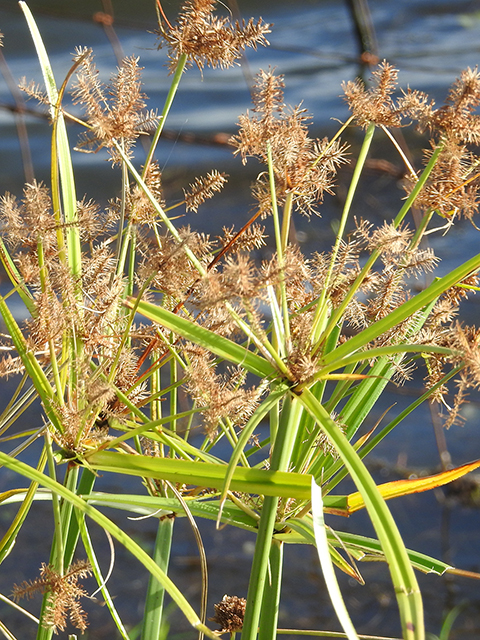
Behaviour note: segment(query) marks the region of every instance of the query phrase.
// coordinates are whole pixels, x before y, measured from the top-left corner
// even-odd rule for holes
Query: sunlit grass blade
[[[286,524],[290,532],[275,534],[275,538],[289,544],[307,544],[316,545],[313,519],[309,516],[302,518],[289,518]],[[339,539],[327,529],[327,534],[330,556],[333,563],[341,570],[355,580],[360,584],[365,584],[363,578],[353,563],[349,564],[331,543],[333,539],[338,543]],[[326,512],[325,507],[322,511]]]
[[[33,39],[45,84],[47,95],[49,100],[50,114],[54,123],[52,147],[52,196],[54,204],[54,210],[58,213],[61,209],[66,227],[68,259],[72,275],[77,279],[78,287],[80,283],[79,278],[81,274],[81,249],[77,215],[76,190],[70,150],[65,122],[58,103],[59,95],[51,65],[41,36],[32,14],[24,1],[18,2],[23,11]],[[57,196],[61,191],[62,197],[62,206]],[[60,180],[57,179],[57,165],[60,176]]]
[[[312,496],[311,500],[314,531],[317,551],[330,598],[340,623],[346,634],[349,640],[358,640],[358,637],[347,610],[336,577],[330,553],[323,513],[323,505],[321,492],[321,488],[317,485],[312,475]]]
[[[371,538],[356,534],[335,530],[335,533],[327,533],[329,544],[347,552],[357,561],[386,561],[380,542],[376,539]],[[314,544],[313,522],[310,516],[301,519],[293,518],[288,520],[288,525],[292,530],[287,533],[276,533],[274,537],[288,544]],[[407,548],[407,553],[414,568],[424,573],[434,573],[442,576],[445,572],[461,575],[462,572],[443,561]],[[480,578],[480,573],[469,577]]]
[[[184,516],[183,505],[175,498],[170,498],[147,495],[108,493],[95,491],[85,495],[79,494],[81,498],[90,504],[127,511],[134,516],[149,516],[160,518],[173,516],[180,517]],[[257,531],[258,516],[255,518],[236,504],[228,500],[222,509],[221,523],[227,524],[251,531]],[[220,505],[220,499],[208,495],[208,499],[197,498],[199,499],[184,498],[193,516],[210,520],[217,521]],[[13,504],[24,501],[27,489],[20,490],[13,492],[4,500],[5,504]],[[51,501],[51,493],[44,489],[39,489],[34,496],[34,501]]]
[[[73,555],[69,556],[65,551],[65,541],[74,511],[73,502],[62,499],[61,494],[51,489],[53,507],[54,533],[52,537],[49,560],[48,564],[60,575],[64,575],[68,571]],[[48,589],[43,591],[42,602],[40,612],[40,624],[37,630],[36,640],[51,640],[54,631],[53,626],[45,623],[55,599],[53,591]],[[70,465],[66,470],[63,488],[70,493],[75,489],[78,477],[78,469]],[[51,454],[48,450],[51,442],[47,434],[45,446],[47,450],[47,456],[49,471],[48,481],[54,486],[60,486],[55,477],[56,471],[52,473],[53,462]]]
[[[89,517],[107,531],[116,539],[125,546],[128,551],[139,560],[152,575],[163,585],[170,596],[181,610],[191,625],[199,631],[202,631],[213,640],[217,640],[217,636],[207,627],[203,625],[193,609],[182,593],[146,552],[127,534],[99,511],[62,485],[28,465],[17,460],[13,460],[7,455],[0,451],[0,463],[15,472],[37,482],[60,496],[74,507]]]
[[[345,633],[341,632],[318,630],[283,629],[278,628],[276,632],[279,635],[306,636],[324,638],[331,640],[338,638],[339,639],[347,638]],[[402,640],[398,638],[374,635],[359,634],[358,636],[359,640]]]
[[[332,536],[331,541],[333,545],[345,545],[349,552],[356,555],[357,559],[362,561],[377,560],[380,558],[385,559],[385,556],[379,541],[374,539],[359,535],[335,530],[336,538]],[[422,553],[409,549],[408,548],[407,552],[413,567],[424,573],[434,573],[438,575],[442,575],[454,568],[447,563]]]
[[[121,619],[115,607],[114,603],[107,586],[104,582],[100,567],[85,521],[83,513],[78,513],[78,523],[82,541],[94,574],[98,584],[101,588],[101,592],[107,607],[121,637],[125,640],[129,640],[129,635],[123,624]]]
[[[79,519],[82,517],[79,513],[72,510],[70,516],[70,520],[67,527],[68,531],[65,541],[65,559],[68,565],[73,561],[80,533]],[[95,482],[96,477],[89,469],[83,469],[78,485],[79,486],[74,487],[76,495],[81,495],[84,499],[91,492]]]
[[[460,478],[474,470],[480,467],[480,460],[478,460],[443,472],[425,477],[399,480],[383,484],[377,487],[384,499],[389,499],[401,496],[427,491],[449,483]],[[348,495],[348,507],[350,514],[364,507],[365,504],[359,492]]]
[[[35,388],[26,374],[24,374],[18,384],[16,389],[12,394],[7,405],[3,410],[0,416],[0,436],[7,432],[10,426],[12,426],[36,400],[38,396]],[[31,429],[22,433],[17,431],[13,434],[4,436],[4,439],[10,438],[14,439],[30,435],[38,429]],[[28,380],[28,386],[25,385]]]
[[[8,640],[17,640],[17,637],[8,629],[4,623],[0,621],[0,630],[5,638]]]
[[[324,408],[308,390],[304,390],[297,398],[315,418],[324,431],[342,459],[358,489],[361,493],[387,559],[399,606],[405,640],[423,640],[425,632],[423,618],[423,608],[419,587],[404,545],[396,524],[385,502],[381,496],[373,479],[352,446]]]
[[[154,458],[150,456],[132,455],[107,451],[99,451],[86,455],[86,462],[91,469],[99,471],[106,471],[167,480],[171,482],[221,489],[224,485],[228,465],[213,464],[204,462],[197,462],[168,458]],[[230,483],[231,490],[256,494],[303,499],[310,499],[310,476],[302,474],[252,468],[236,467]]]
[[[176,333],[184,338],[208,349],[218,356],[243,367],[250,372],[262,377],[274,376],[276,372],[275,368],[265,359],[228,339],[152,303],[140,301],[137,309],[138,313]],[[131,301],[132,306],[136,301]]]
[[[0,295],[0,311],[12,341],[33,384],[44,405],[48,417],[61,434],[63,430],[63,426],[56,413],[55,408],[55,393],[39,363],[30,349],[4,298]]]
[[[380,542],[376,539],[352,533],[340,531],[336,529],[334,533],[327,532],[328,540],[331,545],[345,551],[357,561],[386,561]],[[274,536],[288,544],[314,544],[313,535],[313,523],[310,516],[301,519],[293,518],[288,521],[292,529],[291,533],[278,533]],[[459,570],[455,568],[450,564],[438,559],[411,549],[407,549],[407,553],[414,568],[423,573],[434,573],[438,575],[442,575],[447,572],[457,574]],[[469,577],[480,578],[480,574],[473,574]]]
[[[175,498],[164,498],[147,495],[123,494],[113,494],[101,492],[92,492],[86,495],[79,494],[86,501],[92,504],[125,510],[133,514],[141,516],[147,515],[157,517],[168,516],[173,514],[182,515],[182,506]],[[221,519],[222,523],[253,531],[257,531],[258,517],[252,510],[246,510],[228,500],[222,507]],[[188,506],[194,516],[217,521],[220,508],[220,499],[214,495],[204,499],[187,499]],[[324,501],[325,512],[337,515],[347,516],[347,496],[325,496]],[[5,504],[12,504],[23,501],[27,490],[20,490],[9,492],[9,496],[3,500]],[[51,494],[47,491],[39,489],[34,496],[35,501],[51,500]]]

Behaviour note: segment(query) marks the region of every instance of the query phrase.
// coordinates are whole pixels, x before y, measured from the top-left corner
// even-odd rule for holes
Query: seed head
[[[231,23],[228,18],[219,17],[213,13],[217,3],[213,0],[188,0],[183,6],[174,26],[161,27],[158,33],[160,37],[159,48],[166,44],[168,48],[168,55],[171,61],[170,69],[173,73],[181,56],[186,55],[188,67],[194,64],[202,71],[205,66],[227,68],[233,65],[241,56],[246,47],[251,47],[255,49],[259,45],[267,45],[266,34],[270,32],[270,25],[264,23],[260,18],[257,22],[253,20]]]

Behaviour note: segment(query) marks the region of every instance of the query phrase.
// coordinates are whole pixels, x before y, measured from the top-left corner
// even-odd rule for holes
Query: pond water
[[[348,114],[341,95],[341,82],[358,74],[357,47],[347,3],[338,1],[238,2],[242,16],[260,15],[273,25],[269,48],[248,54],[248,64],[226,71],[190,71],[183,80],[167,125],[171,138],[160,144],[158,158],[162,167],[167,198],[181,199],[181,188],[194,175],[216,167],[233,175],[229,187],[196,217],[187,217],[184,221],[213,234],[224,225],[241,224],[249,218],[251,203],[247,186],[259,168],[248,164],[244,175],[228,146],[184,143],[185,134],[208,137],[221,133],[233,134],[238,116],[250,107],[249,79],[258,69],[272,67],[285,76],[287,104],[302,104],[314,115],[314,135],[330,135]],[[380,55],[400,68],[400,84],[427,91],[442,103],[449,85],[464,67],[475,67],[480,59],[480,1],[441,2],[433,0],[370,0],[370,7]],[[390,506],[410,547],[437,556],[467,570],[480,571],[480,509],[441,491],[394,501]],[[117,63],[105,31],[90,18],[103,7],[100,2],[67,3],[63,0],[37,0],[30,3],[49,52],[58,84],[68,70],[75,45],[92,46],[102,77],[107,79]],[[287,550],[283,605],[279,623],[284,627],[338,629],[311,548],[292,548]],[[154,2],[113,2],[116,17],[115,32],[124,54],[141,56],[146,93],[151,107],[161,107],[170,83],[165,70],[165,52],[156,50]],[[418,411],[378,447],[372,462],[380,479],[395,479],[404,473],[433,471],[440,464],[430,415],[427,408]],[[480,584],[461,578],[422,576],[428,630],[438,634],[443,614],[457,604],[466,603],[450,638],[477,638],[480,630]],[[227,593],[246,594],[244,567],[248,567],[253,540],[246,534],[230,530],[217,531],[208,523],[202,526],[209,559],[212,603]],[[390,590],[387,572],[368,565],[360,567],[368,585],[362,588],[343,579],[348,605],[360,633],[398,634],[396,604]],[[13,78],[41,79],[29,35],[16,1],[0,0],[0,29],[4,34],[4,55]],[[7,190],[20,195],[25,180],[15,121],[8,106],[14,104],[5,81],[0,81],[0,112],[0,194]],[[43,544],[38,539],[38,528],[27,527],[0,572],[0,591],[8,595],[12,583],[32,577],[48,553],[50,532],[46,529]],[[354,205],[355,213],[377,221],[397,213],[403,193],[396,176],[370,171]],[[119,176],[102,155],[74,155],[78,191],[104,203],[119,190]],[[339,176],[339,197],[326,200],[321,218],[295,220],[298,241],[306,252],[329,249],[350,169]],[[146,584],[145,575],[117,548],[115,583],[116,604],[131,626],[141,618],[140,604]],[[195,603],[199,593],[199,570],[194,538],[181,521],[173,558],[172,577]],[[442,258],[441,274],[478,252],[479,232],[463,222],[445,236],[432,236],[432,245]],[[455,466],[480,457],[479,406],[472,398],[465,427],[455,427],[446,433],[447,446]],[[49,181],[49,128],[43,119],[28,115],[26,119],[35,177]],[[91,638],[111,638],[114,633],[103,608],[91,606]],[[18,637],[33,637],[32,627],[1,603],[0,618]],[[372,533],[365,514],[357,514],[345,522],[329,521],[336,528]],[[421,389],[421,380],[414,380],[394,395],[396,413]],[[155,523],[131,523],[131,532],[140,532],[145,546],[152,547]],[[186,624],[173,610],[171,637],[194,637]],[[401,166],[379,135],[372,149],[372,157],[384,157]],[[474,297],[464,311],[467,321],[478,320],[478,305]],[[36,505],[32,514],[41,524],[49,510],[45,505]],[[0,405],[5,406],[13,383],[2,383]],[[387,398],[370,419],[373,424],[393,400]],[[39,417],[33,408],[26,414],[25,423],[36,425]],[[1,471],[0,490],[10,488],[11,476]],[[179,2],[163,2],[167,15],[174,15]],[[9,521],[11,510],[0,510],[0,529]],[[409,134],[408,141],[415,151],[421,143],[416,134]],[[103,490],[115,489],[110,478],[101,478]],[[99,546],[104,544],[101,532],[91,533]],[[11,305],[18,318],[24,313],[20,305]],[[78,131],[72,126],[69,131],[73,143]],[[0,281],[2,294],[9,286]],[[360,141],[352,135],[353,146]]]

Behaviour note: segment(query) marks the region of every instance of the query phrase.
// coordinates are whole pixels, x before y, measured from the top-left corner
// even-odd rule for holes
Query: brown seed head
[[[246,47],[251,47],[255,49],[259,45],[267,45],[266,34],[270,32],[270,25],[263,23],[260,18],[257,23],[252,19],[232,24],[228,18],[220,17],[214,14],[215,7],[217,3],[213,0],[188,0],[184,5],[174,25],[169,28],[161,28],[159,32],[160,40],[159,48],[166,44],[168,48],[168,55],[171,61],[170,70],[174,72],[181,56],[185,55],[187,59],[187,66],[195,64],[201,71],[205,66],[227,68],[233,65],[241,56]]]
[[[225,595],[220,603],[214,604],[215,616],[210,620],[220,625],[221,629],[219,633],[234,633],[242,629],[246,605],[246,599],[235,596]]]

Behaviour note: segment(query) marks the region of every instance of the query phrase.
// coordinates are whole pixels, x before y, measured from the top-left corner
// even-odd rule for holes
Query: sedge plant
[[[0,418],[0,433],[4,435],[35,397],[41,400],[44,424],[37,432],[21,431],[16,449],[0,454],[0,465],[31,481],[29,488],[4,492],[3,503],[19,503],[18,510],[0,544],[0,560],[10,552],[36,498],[51,500],[54,529],[50,558],[43,559],[40,576],[13,588],[15,599],[43,592],[36,638],[44,640],[66,628],[68,620],[83,633],[88,623],[81,602],[86,593],[79,580],[93,574],[122,639],[129,637],[101,571],[89,533],[91,519],[135,556],[151,574],[141,635],[144,640],[161,637],[166,592],[198,633],[215,639],[219,633],[240,634],[243,640],[276,638],[285,544],[315,544],[329,592],[346,638],[360,638],[345,606],[333,566],[362,581],[354,559],[386,560],[398,604],[402,638],[420,640],[426,637],[422,600],[415,571],[442,573],[455,570],[444,563],[406,548],[385,499],[438,487],[480,466],[478,461],[427,478],[377,485],[362,459],[422,402],[442,402],[448,411],[446,427],[458,421],[467,390],[480,386],[478,331],[455,320],[460,300],[477,289],[478,254],[413,295],[410,281],[435,270],[438,260],[421,242],[440,216],[447,226],[477,213],[480,121],[474,110],[480,102],[480,75],[468,69],[453,83],[444,106],[438,107],[418,90],[397,94],[397,71],[384,61],[374,73],[370,88],[358,81],[343,85],[352,115],[332,140],[309,137],[309,116],[302,107],[285,107],[282,78],[271,70],[259,72],[253,92],[253,110],[239,118],[239,130],[230,142],[244,163],[253,157],[264,166],[252,188],[256,211],[240,230],[223,228],[215,239],[177,224],[178,206],[193,212],[223,187],[228,177],[214,169],[185,188],[183,203],[170,206],[165,200],[155,152],[182,76],[191,66],[229,67],[249,48],[266,45],[270,27],[261,20],[235,23],[217,14],[214,0],[188,0],[174,21],[160,14],[159,42],[168,49],[172,82],[162,113],[147,110],[138,58],[125,58],[108,86],[100,81],[91,50],[78,50],[67,78],[58,86],[34,19],[25,2],[20,3],[34,41],[45,82],[45,91],[28,84],[23,89],[49,107],[52,126],[51,184],[28,183],[21,199],[6,193],[1,200],[2,235],[0,254],[14,291],[20,295],[30,315],[23,325],[13,318],[6,296],[0,298],[0,310],[9,335],[0,374],[22,376],[17,390]],[[201,554],[204,596],[198,613],[168,576],[168,561],[175,538],[175,518],[186,516],[193,525],[201,517],[256,533],[256,544],[246,593],[226,595],[215,607],[216,632],[208,622],[206,560]],[[357,219],[352,233],[346,232],[355,209],[354,199],[374,135],[412,122],[431,135],[423,169],[418,173],[407,163],[406,196],[395,218],[377,226]],[[333,192],[337,169],[349,159],[340,135],[347,126],[357,126],[364,132],[332,251],[305,256],[289,240],[294,215],[319,215],[324,195]],[[78,200],[66,122],[73,119],[85,128],[77,148],[86,152],[105,147],[119,172],[120,195],[104,211],[86,198]],[[425,369],[424,393],[376,433],[361,430],[390,381],[405,380],[418,366]],[[158,533],[152,557],[100,509],[108,506],[158,518]],[[348,515],[361,508],[368,510],[376,539],[326,527],[323,514]],[[95,490],[99,472],[143,478],[143,493],[117,494]],[[272,222],[275,254],[259,264],[254,252],[265,243],[264,220]],[[45,443],[35,466],[21,461],[19,455],[38,437]],[[141,134],[151,131],[151,144],[142,166],[135,157],[135,144]],[[348,475],[358,492],[341,496],[335,488]],[[413,206],[423,213],[416,228],[407,221]],[[63,107],[67,90],[82,113]],[[260,442],[256,432],[261,425],[268,435]],[[81,539],[86,559],[75,556]],[[446,399],[453,382],[456,390],[453,402]]]

